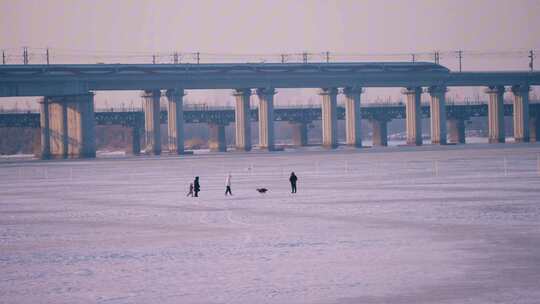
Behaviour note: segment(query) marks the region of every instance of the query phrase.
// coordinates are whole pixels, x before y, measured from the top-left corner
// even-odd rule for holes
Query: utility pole
[[[308,54],[309,53],[306,52],[302,53],[303,61],[304,64],[307,64],[308,58]]]
[[[416,57],[414,53],[410,55],[412,56],[412,62],[415,63],[416,61]]]
[[[329,63],[330,59],[330,53],[331,52],[327,51],[325,52],[326,62],[327,63]]]
[[[50,63],[50,55],[48,47],[46,50],[46,62],[48,66]]]
[[[534,68],[534,54],[533,50],[530,50],[529,53],[528,57],[529,59],[529,67],[532,72]]]
[[[28,49],[29,48],[25,47],[23,49],[23,64],[27,65],[29,63],[28,54]]]
[[[200,52],[196,52],[196,59],[198,65],[200,62]]]
[[[459,72],[462,72],[462,64],[463,52],[464,51],[460,50],[456,53],[458,53],[459,65]]]
[[[4,64],[6,64],[6,59],[5,50],[2,50],[2,64],[6,65]]]

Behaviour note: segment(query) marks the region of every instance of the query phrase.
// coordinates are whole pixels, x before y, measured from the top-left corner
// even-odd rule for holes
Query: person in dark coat
[[[199,177],[197,176],[196,175],[194,182],[194,196],[197,197],[198,197],[198,194],[200,191]]]
[[[290,176],[289,180],[291,184],[291,193],[296,193],[297,191],[297,186],[296,186],[298,178],[297,177],[293,171]]]

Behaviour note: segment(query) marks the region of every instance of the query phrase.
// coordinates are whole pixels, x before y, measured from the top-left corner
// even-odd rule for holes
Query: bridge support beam
[[[143,107],[145,122],[145,153],[153,155],[161,155],[161,143],[160,120],[160,105],[161,91],[157,89],[145,91],[142,96],[143,98]]]
[[[236,98],[235,111],[235,129],[236,151],[250,151],[252,146],[251,141],[250,113],[250,103],[251,89],[236,89],[233,94]]]
[[[86,93],[88,94],[78,95],[73,97],[67,102],[68,136],[69,137],[68,150],[69,157],[76,157],[91,158],[96,156],[95,129],[94,98],[94,93]]]
[[[51,157],[56,158],[68,158],[68,142],[67,111],[67,107],[65,103],[61,102],[55,102],[50,99],[49,106],[50,124],[51,146]]]
[[[183,96],[185,96],[183,89],[169,89],[166,93],[168,101],[168,141],[169,153],[180,154],[184,154],[184,128],[183,105]]]
[[[373,118],[369,120],[372,124],[372,145],[375,146],[386,146],[388,145],[387,136],[387,120],[385,119],[381,119]]]
[[[289,122],[291,125],[293,129],[292,135],[293,145],[298,146],[307,146],[308,142],[308,130],[307,123],[305,122]]]
[[[503,97],[505,90],[504,86],[491,86],[485,92],[489,95],[488,107],[488,111],[489,143],[504,143],[505,141],[504,109],[504,102]]]
[[[132,129],[132,146],[131,153],[134,155],[140,155],[141,148],[140,141],[141,136],[140,135],[141,128],[138,126],[133,126]]]
[[[210,133],[209,140],[209,145],[210,151],[215,152],[226,152],[227,150],[225,133],[225,129],[226,125],[218,123],[210,123],[208,124]]]
[[[42,131],[42,145],[41,158],[91,158],[96,156],[95,131],[95,123],[93,97],[94,93],[84,93],[86,94],[45,97],[41,105],[41,116],[40,120]]]
[[[529,95],[530,87],[526,85],[521,85],[519,86],[513,86],[512,91],[514,95],[513,112],[514,136],[515,142],[530,142],[529,113]]]
[[[449,138],[449,142],[455,144],[465,144],[466,140],[465,133],[465,120],[460,118],[450,118],[447,120],[448,134]]]
[[[45,96],[41,102],[40,100],[40,120],[41,142],[41,146],[39,158],[43,159],[47,159],[51,158],[50,137],[50,126],[49,103],[49,99]]]
[[[431,137],[432,144],[438,144],[445,145],[447,142],[447,131],[446,114],[445,95],[447,90],[446,87],[440,86],[434,86],[429,88],[429,92],[431,97],[430,104],[430,115]]]
[[[529,123],[530,129],[530,142],[540,142],[540,117],[536,116],[537,117],[530,117]]]
[[[362,88],[360,87],[347,87],[342,90],[346,98],[345,111],[346,137],[346,144],[350,146],[358,147],[362,147],[361,130],[361,108],[360,108]]]
[[[270,151],[274,150],[274,117],[273,113],[274,109],[273,102],[274,96],[276,92],[274,88],[257,88],[257,93],[259,100],[259,108],[258,112],[259,118],[259,148]]]
[[[422,145],[422,139],[421,116],[421,101],[422,87],[413,87],[411,88],[406,88],[403,92],[406,96],[406,143],[409,145]]]
[[[322,88],[319,93],[322,97],[322,135],[323,147],[332,149],[337,148],[338,144],[337,139],[337,96],[338,90],[335,88]]]

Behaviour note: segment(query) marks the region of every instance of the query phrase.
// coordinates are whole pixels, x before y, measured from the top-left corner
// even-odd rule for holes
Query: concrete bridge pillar
[[[512,91],[514,95],[513,114],[514,134],[515,142],[530,142],[529,113],[529,95],[530,87],[526,85],[520,85],[518,86],[513,86]]]
[[[41,116],[40,120],[42,131],[42,145],[41,158],[90,158],[96,156],[95,133],[95,123],[93,97],[94,93],[84,93],[86,94],[45,97],[41,105]]]
[[[68,108],[67,110],[69,143],[68,152],[70,157],[96,157],[95,128],[94,97],[93,92],[81,95],[77,95],[67,103]]]
[[[347,87],[342,90],[346,98],[345,110],[346,138],[346,143],[351,146],[358,147],[362,147],[361,132],[361,108],[360,108],[362,88],[360,87]]]
[[[41,159],[47,159],[51,158],[50,137],[50,127],[49,104],[49,99],[45,96],[41,102],[40,100],[40,120],[41,142],[41,146],[40,155],[39,155]]]
[[[51,136],[50,135],[50,139],[51,157],[56,158],[68,158],[68,133],[67,122],[67,107],[65,103],[61,102],[55,102],[51,100],[49,102],[50,127],[49,131]]]
[[[489,138],[489,143],[504,143],[505,141],[504,109],[504,102],[503,97],[505,90],[504,86],[491,86],[485,91],[489,95],[488,108],[488,116]]]
[[[421,101],[422,87],[412,87],[410,88],[406,88],[403,92],[406,96],[406,143],[409,145],[422,145],[422,139],[421,116]]]
[[[371,118],[370,121],[372,124],[372,145],[375,146],[386,146],[388,145],[387,136],[387,120],[385,119],[375,118]]]
[[[455,144],[465,144],[466,140],[465,133],[465,120],[461,118],[450,118],[447,120],[447,124],[449,135],[449,142]]]
[[[140,141],[140,132],[141,128],[138,126],[133,126],[132,129],[132,148],[131,153],[134,155],[140,155],[141,148]]]
[[[337,96],[338,90],[335,88],[322,88],[319,93],[322,97],[322,136],[323,146],[327,148],[337,148],[338,144],[337,139]]]
[[[161,155],[161,143],[160,120],[160,104],[161,92],[158,88],[153,90],[148,90],[143,93],[143,107],[145,122],[145,140],[146,144],[145,151],[148,154],[157,155]]]
[[[225,133],[225,129],[226,125],[225,124],[217,123],[210,123],[208,124],[210,133],[209,140],[209,145],[210,151],[215,152],[226,152],[227,150]]]
[[[236,98],[235,111],[235,126],[236,146],[236,150],[241,151],[251,151],[251,138],[250,115],[250,103],[251,89],[236,89],[233,94]]]
[[[184,128],[183,105],[183,97],[185,94],[183,89],[177,88],[179,89],[171,89],[167,90],[166,94],[168,101],[168,144],[170,153],[179,154],[184,154]]]
[[[537,117],[530,117],[529,123],[530,129],[530,142],[540,142],[540,117],[536,116]]]
[[[257,88],[257,93],[259,100],[259,108],[258,112],[259,118],[259,148],[271,151],[274,150],[274,130],[273,99],[276,92],[274,88]]]
[[[447,143],[447,131],[446,114],[445,95],[447,90],[446,87],[440,86],[433,86],[428,89],[431,97],[430,103],[430,107],[431,137],[432,144],[439,144],[443,145]]]
[[[307,146],[308,142],[308,131],[307,122],[288,122],[292,125],[293,129],[292,135],[293,143],[296,146]]]

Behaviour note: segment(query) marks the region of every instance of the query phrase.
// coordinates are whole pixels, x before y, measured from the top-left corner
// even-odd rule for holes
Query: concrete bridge
[[[207,124],[211,131],[210,146],[213,151],[226,151],[225,127],[235,121],[235,107],[184,107],[183,118],[185,123],[198,123]],[[361,118],[369,121],[374,131],[373,136],[373,145],[387,146],[387,123],[392,120],[405,118],[406,110],[403,104],[396,103],[394,104],[369,104],[361,107]],[[312,121],[322,120],[322,112],[320,107],[290,106],[292,107],[274,108],[274,121],[288,121],[293,129],[293,140],[295,145],[302,146],[307,145],[308,139],[308,126]],[[449,143],[465,143],[465,122],[472,117],[488,117],[488,105],[484,102],[474,102],[476,103],[446,104],[448,137]],[[119,125],[131,128],[133,141],[131,153],[135,155],[140,153],[140,139],[144,126],[144,112],[140,109],[107,109],[106,111],[95,111],[95,124],[100,125]],[[0,127],[15,127],[40,128],[40,112],[22,112],[4,113],[0,112]],[[540,134],[540,120],[536,119],[540,114],[540,101],[531,101],[530,108],[530,141],[536,141],[536,134]],[[421,118],[430,118],[430,105],[421,105]],[[166,109],[160,109],[160,124],[168,124],[168,114]],[[345,120],[346,108],[337,106],[337,120]],[[258,122],[258,108],[250,109],[249,121]],[[513,104],[504,104],[504,116],[513,116]]]
[[[234,112],[236,150],[250,151],[252,146],[250,124],[251,115],[255,115],[259,123],[259,148],[274,150],[273,123],[280,111],[274,109],[273,100],[277,88],[320,88],[321,103],[320,116],[322,127],[323,147],[337,148],[337,115],[343,115],[346,122],[346,144],[357,147],[361,147],[360,122],[362,118],[370,118],[374,122],[374,133],[381,134],[375,143],[384,144],[386,115],[393,111],[392,106],[376,110],[368,117],[361,112],[369,113],[369,108],[360,107],[363,87],[402,87],[406,100],[403,114],[406,119],[407,143],[413,145],[422,145],[421,119],[424,111],[429,111],[433,144],[447,144],[447,117],[453,110],[447,107],[445,99],[447,88],[453,86],[484,86],[489,96],[487,108],[490,142],[505,142],[504,123],[505,108],[502,95],[508,90],[513,94],[514,139],[519,142],[529,142],[531,135],[531,123],[536,126],[536,118],[531,120],[529,100],[530,86],[540,85],[540,72],[451,72],[446,68],[437,64],[422,62],[400,62],[376,63],[207,64],[169,64],[148,65],[144,64],[116,65],[0,65],[0,97],[19,96],[44,96],[41,105],[40,126],[42,134],[42,157],[95,157],[95,135],[94,126],[99,115],[94,116],[93,91],[106,90],[142,90],[144,117],[134,118],[144,121],[145,149],[147,153],[161,154],[160,124],[163,118],[158,104],[163,93],[168,98],[167,119],[169,134],[169,150],[179,154],[183,153],[183,124],[187,116],[183,109],[183,98],[186,90],[199,89],[231,89],[236,101]],[[253,88],[259,100],[259,105],[256,114],[248,107]],[[347,97],[344,111],[337,108],[337,96],[341,92]],[[424,91],[431,96],[429,107],[424,109],[420,103],[421,95]],[[221,143],[222,126],[226,120],[213,130]],[[450,126],[458,124],[454,129],[460,129],[459,122],[449,119]]]

